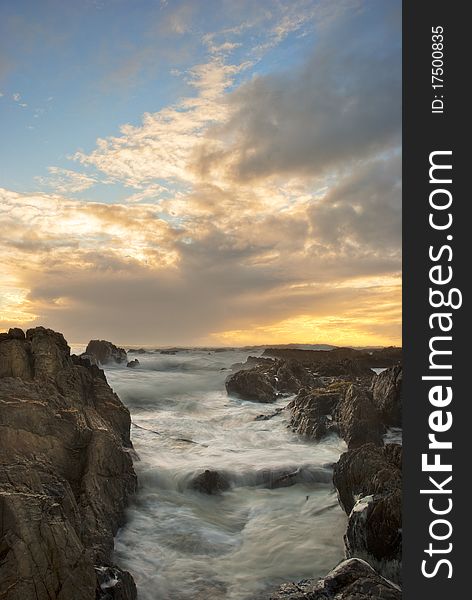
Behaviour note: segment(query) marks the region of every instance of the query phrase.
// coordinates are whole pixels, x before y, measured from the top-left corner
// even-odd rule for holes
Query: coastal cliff
[[[129,412],[109,386],[102,370],[87,360],[70,354],[70,349],[62,334],[38,326],[25,332],[17,328],[0,335],[0,600],[135,600],[136,587],[130,574],[112,564],[113,538],[123,521],[124,508],[136,488],[136,477],[133,467]]]

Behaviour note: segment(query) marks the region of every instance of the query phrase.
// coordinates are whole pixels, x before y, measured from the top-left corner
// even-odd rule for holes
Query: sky
[[[322,343],[360,346],[401,344],[401,0],[17,0],[0,2],[0,328],[46,326],[60,331],[74,344],[101,337],[121,344],[190,345],[237,345],[291,343]]]

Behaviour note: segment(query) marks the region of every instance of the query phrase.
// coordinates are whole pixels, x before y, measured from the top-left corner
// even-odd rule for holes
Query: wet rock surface
[[[402,515],[401,511],[402,493],[401,446],[393,444],[381,449],[371,443],[354,450],[350,450],[342,455],[334,469],[333,481],[338,492],[339,502],[349,518],[345,539],[346,555],[366,557],[380,573],[395,581],[400,581],[400,566],[402,554]]]
[[[334,419],[335,411],[343,396],[343,390],[339,390],[328,388],[310,389],[305,388],[299,392],[296,398],[289,403],[287,407],[291,414],[290,425],[297,432],[312,439],[317,441],[334,432],[338,433],[338,426]]]
[[[372,383],[372,394],[374,403],[381,416],[383,423],[388,426],[399,427],[402,425],[402,410],[401,401],[402,379],[402,366],[397,365],[384,371],[374,377]]]
[[[355,448],[367,443],[373,443],[377,445],[383,445],[382,437],[385,431],[385,426],[382,424],[380,415],[374,405],[371,392],[363,387],[353,383],[347,390],[344,396],[336,408],[335,420],[337,421],[340,435],[346,442],[349,448]]]
[[[380,446],[384,444],[382,437],[385,431],[385,427],[380,414],[373,401],[372,393],[366,386],[340,379],[323,387],[300,390],[296,398],[288,404],[287,409],[291,413],[290,426],[298,433],[316,441],[320,440],[332,433],[337,433],[345,440],[349,448],[355,448],[367,443],[373,443]]]
[[[349,559],[342,562],[325,577],[319,581],[311,580],[304,580],[297,583],[290,583],[284,584],[270,596],[270,600],[401,600],[402,595],[400,590],[390,582],[381,576],[364,560],[356,559]]]
[[[121,571],[120,595],[106,595],[97,574],[99,568],[115,568],[112,564],[113,537],[123,520],[124,509],[137,484],[131,458],[130,425],[129,412],[110,388],[102,371],[88,360],[72,356],[62,334],[39,327],[27,331],[23,337],[18,330],[0,337],[0,515],[0,586],[2,600],[52,600],[80,600],[114,598],[132,600],[136,597],[131,575]]]
[[[368,351],[349,348],[336,347],[330,350],[315,350],[293,349],[267,348],[263,353],[263,357],[271,357],[286,360],[293,360],[304,364],[317,365],[321,368],[322,365],[329,365],[337,366],[345,364],[345,368],[354,363],[358,366],[354,368],[361,373],[361,369],[382,368],[387,368],[396,365],[401,364],[402,358],[402,348],[390,347]],[[341,374],[340,370],[337,374]]]
[[[280,397],[297,393],[303,387],[317,386],[316,377],[310,368],[295,361],[274,360],[265,358],[249,357],[245,364],[234,365],[238,370],[229,376],[225,383],[228,394],[244,399],[266,403],[273,402]]]
[[[277,398],[277,392],[272,379],[263,369],[255,369],[238,371],[229,377],[225,383],[226,389],[229,395],[232,395],[242,399],[265,403],[275,402]]]

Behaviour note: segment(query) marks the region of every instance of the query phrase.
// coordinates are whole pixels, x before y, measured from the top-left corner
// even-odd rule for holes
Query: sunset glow
[[[0,185],[1,265],[0,329],[41,324],[63,332],[70,341],[85,342],[91,338],[108,338],[124,344],[236,345],[294,343],[322,343],[360,346],[401,344],[401,97],[399,19],[396,2],[388,11],[385,3],[365,0],[296,0],[292,2],[234,2],[218,11],[218,2],[137,2],[137,13],[121,2],[50,3],[37,15],[31,2],[3,4],[0,31],[6,50],[0,66],[0,107],[5,124]],[[22,31],[29,39],[20,51],[14,43]],[[348,46],[340,42],[347,27],[350,32]]]

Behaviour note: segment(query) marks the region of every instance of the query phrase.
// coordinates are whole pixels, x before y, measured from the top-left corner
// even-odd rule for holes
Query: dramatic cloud
[[[48,177],[38,181],[53,192],[30,194],[2,190],[0,222],[3,231],[2,266],[6,274],[0,327],[28,320],[63,329],[74,342],[98,335],[124,343],[187,344],[309,342],[364,344],[399,343],[401,320],[400,299],[401,171],[400,150],[401,70],[397,2],[338,2],[251,3],[247,19],[238,26],[204,34],[202,41],[208,51],[207,60],[174,75],[183,79],[192,93],[154,113],[146,113],[139,125],[122,125],[119,135],[97,140],[95,150],[75,152],[75,169],[50,168]],[[301,63],[264,72],[262,59],[291,35],[313,37],[311,48]],[[75,192],[87,193],[103,183],[124,186],[126,193],[119,202],[103,203],[74,199]],[[174,36],[185,36],[195,28],[195,10],[188,3],[168,16],[167,26]],[[255,42],[246,49],[240,36],[250,30]]]

